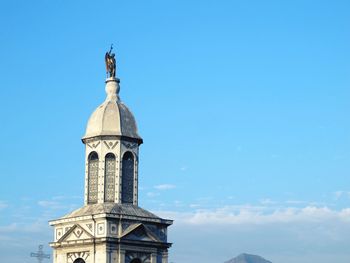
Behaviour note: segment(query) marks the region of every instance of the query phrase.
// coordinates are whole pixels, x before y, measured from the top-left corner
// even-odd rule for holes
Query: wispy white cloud
[[[159,196],[159,193],[152,192],[148,192],[147,195],[149,197],[154,197]]]
[[[47,222],[48,221],[39,219],[35,221],[30,223],[20,222],[14,222],[10,224],[6,225],[0,226],[0,233],[4,234],[5,233],[9,233],[13,234],[17,232],[20,233],[40,233],[44,231],[44,229],[49,229],[49,227]]]
[[[260,254],[273,262],[279,262],[292,263],[296,262],[305,263],[314,262],[325,263],[335,257],[337,262],[346,262],[350,255],[347,248],[350,241],[350,208],[335,210],[325,207],[306,206],[302,208],[289,207],[276,209],[260,206],[255,207],[243,205],[234,207],[223,207],[219,209],[207,210],[197,210],[193,212],[155,212],[156,214],[166,218],[174,219],[174,225],[170,227],[170,241],[176,244],[170,256],[170,261],[179,262],[195,262],[199,261],[204,263],[219,262],[224,262],[236,255],[243,252]],[[213,255],[212,251],[217,251]]]
[[[2,225],[0,228],[0,244],[1,262],[9,262],[13,263],[18,262],[27,262],[25,259],[29,253],[29,252],[34,251],[35,247],[39,244],[46,244],[50,241],[52,241],[52,235],[53,231],[51,227],[49,227],[46,220],[38,219],[37,221],[29,222],[16,222],[6,225]],[[46,245],[45,251],[46,253],[50,251],[50,248]],[[7,256],[9,260],[5,260],[6,256]]]
[[[49,207],[50,208],[59,206],[59,203],[56,201],[40,200],[42,201],[38,201],[38,205],[45,208]]]
[[[73,203],[67,203],[51,200],[41,200],[36,203],[41,207],[44,208],[46,212],[56,210],[63,210],[70,211],[78,207],[78,205]]]
[[[162,185],[158,185],[154,186],[155,189],[160,190],[168,190],[176,188],[176,186],[172,184],[160,184]]]
[[[305,222],[321,222],[335,220],[345,222],[350,224],[350,208],[346,208],[339,210],[333,210],[325,206],[321,207],[311,206],[306,206],[302,208],[289,207],[273,209],[267,206],[254,206],[245,205],[241,206],[227,206],[217,209],[210,210],[208,209],[199,209],[193,212],[165,212],[163,211],[155,212],[166,217],[175,219],[178,223],[198,225],[211,224],[233,225],[242,224],[263,224]]]
[[[12,232],[18,228],[18,224],[16,223],[11,223],[11,224],[3,226],[0,226],[0,233]]]
[[[288,200],[284,202],[289,205],[303,205],[308,204],[310,203],[305,201],[299,200]]]
[[[186,206],[185,205],[182,201],[176,200],[175,200],[173,204],[174,204],[174,206],[178,208]]]
[[[270,205],[278,203],[268,198],[263,198],[265,199],[261,199],[260,202],[261,204],[266,205]]]
[[[259,254],[263,251],[271,262],[281,262],[292,263],[296,257],[298,262],[307,263],[309,257],[319,259],[315,262],[324,263],[328,262],[323,256],[330,258],[342,253],[350,240],[350,208],[335,209],[331,206],[315,204],[305,201],[276,201],[268,198],[260,200],[258,205],[247,204],[226,206],[214,208],[201,209],[208,206],[197,206],[198,202],[184,208],[190,210],[180,211],[179,207],[171,211],[154,211],[156,215],[174,220],[174,224],[170,229],[171,233],[170,240],[178,245],[172,256],[175,262],[192,262],[197,255],[201,255],[201,262],[207,263],[214,262],[224,262],[233,256],[245,251]],[[218,259],[216,254],[220,254],[222,258]],[[218,251],[214,256],[211,251]],[[306,257],[306,246],[309,250]],[[218,243],[217,239],[223,241]],[[279,252],[276,254],[276,247]]]
[[[53,196],[53,197],[46,200],[41,200],[37,201],[37,205],[38,205],[43,208],[54,210],[60,210],[64,209],[64,210],[77,208],[78,207],[82,204],[83,200],[81,196],[71,195],[60,195],[58,196]]]
[[[78,199],[82,199],[82,196],[77,196],[79,195],[73,196],[65,196],[61,195],[63,196],[56,196],[52,197],[52,200],[63,200]]]
[[[10,206],[11,211],[6,214],[7,218],[0,223],[0,248],[13,249],[13,250],[18,249],[24,250],[28,249],[28,244],[35,244],[39,242],[44,244],[51,240],[52,230],[48,223],[49,220],[56,218],[70,211],[75,205],[63,198],[55,198],[55,199],[35,201],[31,199],[26,198],[24,199],[19,199],[23,202],[14,206]],[[1,204],[5,204],[7,207],[7,203],[1,201]],[[15,260],[11,262],[16,262]]]

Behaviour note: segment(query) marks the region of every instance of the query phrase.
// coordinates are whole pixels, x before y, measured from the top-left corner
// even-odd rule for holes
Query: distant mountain
[[[256,255],[252,255],[243,253],[236,257],[230,260],[225,262],[226,263],[272,263],[272,262],[265,259],[261,257]]]

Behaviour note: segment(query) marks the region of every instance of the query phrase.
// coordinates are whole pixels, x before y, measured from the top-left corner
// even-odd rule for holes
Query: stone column
[[[162,253],[162,263],[168,263],[168,252],[166,251]]]
[[[157,263],[157,254],[156,253],[152,253],[151,256],[151,263]]]
[[[118,263],[125,263],[125,250],[119,250],[119,258]]]

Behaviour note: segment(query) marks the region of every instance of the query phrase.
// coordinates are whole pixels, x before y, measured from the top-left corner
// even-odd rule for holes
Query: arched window
[[[98,156],[96,152],[93,152],[89,154],[88,161],[88,203],[91,204],[97,203],[98,193],[98,167],[99,161]]]
[[[115,177],[116,163],[116,159],[114,154],[110,153],[108,153],[105,158],[105,173],[104,192],[104,197],[106,202],[114,202],[115,198]]]
[[[126,152],[123,157],[122,162],[122,203],[133,203],[134,185],[134,157],[132,153],[130,152]]]
[[[75,259],[73,263],[85,263],[85,261],[81,258],[77,258],[76,261]]]

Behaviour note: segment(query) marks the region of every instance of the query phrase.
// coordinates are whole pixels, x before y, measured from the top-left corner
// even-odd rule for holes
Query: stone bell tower
[[[114,203],[138,205],[138,150],[142,140],[137,131],[136,123],[134,117],[128,108],[119,100],[119,79],[112,77],[106,80],[106,85],[105,89],[107,94],[106,99],[93,113],[90,118],[87,125],[86,133],[82,140],[85,145],[86,150],[85,161],[86,159],[85,190],[85,205],[92,204]]]
[[[139,146],[143,143],[142,139],[138,134],[136,122],[132,113],[119,99],[120,83],[119,79],[115,77],[115,59],[111,49],[105,56],[107,71],[107,76],[105,89],[107,94],[105,100],[92,114],[88,122],[86,132],[82,140],[85,145],[85,185],[84,206],[59,219],[50,221],[50,225],[54,227],[54,242],[49,244],[54,249],[53,263],[168,263],[168,249],[171,245],[167,240],[167,227],[171,225],[173,221],[160,218],[138,206],[138,176]]]

